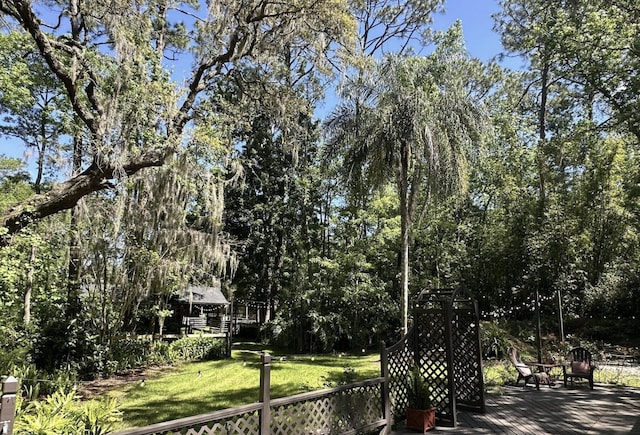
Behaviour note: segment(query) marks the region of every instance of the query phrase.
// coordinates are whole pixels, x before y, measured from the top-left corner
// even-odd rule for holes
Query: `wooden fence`
[[[387,377],[387,366],[384,356],[381,361],[382,377],[375,378],[334,388],[300,394],[272,400],[270,396],[270,381],[271,359],[270,354],[262,354],[261,359],[259,402],[231,409],[227,409],[138,428],[121,431],[113,435],[189,435],[204,434],[247,435],[251,434],[270,435],[309,434],[356,434],[374,432],[389,433],[391,426],[391,418]]]
[[[18,382],[16,378],[11,376],[2,380],[2,394],[0,406],[0,433],[3,435],[11,435],[13,432],[13,425],[15,416],[16,394],[18,386]]]
[[[243,406],[117,432],[113,435],[189,435],[210,434],[241,435],[348,434],[356,434],[376,432],[388,435],[392,424],[389,399],[388,368],[385,350],[381,358],[381,377],[322,390],[310,392],[271,400],[270,393],[271,356],[265,353],[261,355],[259,402]],[[15,415],[16,394],[18,385],[17,379],[11,376],[2,381],[2,400],[0,410],[0,435],[12,435]]]

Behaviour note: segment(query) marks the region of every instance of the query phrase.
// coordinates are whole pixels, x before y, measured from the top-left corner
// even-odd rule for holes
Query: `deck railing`
[[[121,431],[113,435],[177,435],[216,434],[241,435],[258,434],[262,435],[311,434],[354,434],[377,430],[387,434],[391,426],[391,416],[389,410],[389,397],[385,362],[381,361],[383,376],[333,388],[270,400],[270,380],[271,358],[269,354],[262,354],[261,362],[259,402],[231,409],[227,409],[134,429]]]

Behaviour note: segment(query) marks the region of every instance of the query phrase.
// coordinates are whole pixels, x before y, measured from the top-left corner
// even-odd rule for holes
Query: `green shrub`
[[[89,374],[100,375],[104,377],[108,377],[118,372],[145,367],[151,365],[162,365],[171,364],[176,361],[169,344],[165,342],[139,339],[126,337],[114,340],[108,352],[104,349],[100,351],[88,356],[87,360],[92,362],[85,364],[85,378]]]
[[[21,328],[10,323],[8,319],[4,319],[6,323],[0,326],[0,355],[0,374],[4,375],[8,373],[14,366],[19,365],[28,364],[32,362],[32,357],[34,342],[37,338],[38,334],[32,327],[25,328]]]
[[[183,361],[223,359],[226,355],[226,345],[224,340],[211,337],[184,337],[172,343],[169,347],[170,352],[179,360]]]
[[[506,355],[507,351],[510,346],[510,333],[497,323],[486,321],[481,321],[481,340],[482,354],[484,359],[492,357],[499,359]]]
[[[111,375],[116,372],[145,367],[151,365],[165,365],[174,363],[176,359],[175,354],[172,350],[171,345],[166,342],[158,341],[145,340],[134,338],[121,338],[112,344],[109,356],[101,366],[101,374],[106,377]]]
[[[122,414],[117,408],[117,400],[114,398],[104,400],[95,400],[82,403],[80,411],[76,416],[76,420],[80,423],[79,426],[83,431],[82,433],[92,435],[100,435],[107,434],[113,430],[117,424],[122,421]]]
[[[419,409],[428,409],[432,407],[431,389],[428,383],[422,375],[418,367],[413,367],[409,372],[407,378],[407,395],[409,407]]]
[[[67,392],[59,390],[42,400],[30,402],[26,407],[18,412],[15,425],[15,433],[23,435],[58,434],[63,435],[79,434],[96,435],[106,434],[113,430],[118,423],[122,421],[122,414],[117,408],[117,403],[115,399],[100,401],[81,402],[75,392]]]
[[[147,365],[163,365],[172,364],[176,361],[175,352],[173,352],[169,343],[161,341],[154,342],[150,353],[147,359]]]
[[[21,395],[27,402],[36,400],[42,396],[47,396],[57,391],[72,392],[78,379],[74,371],[66,370],[58,370],[51,374],[38,370],[34,364],[19,366],[14,366],[8,373],[15,377],[19,380]]]
[[[111,354],[108,362],[115,363],[108,369],[112,372],[142,367],[146,365],[149,357],[152,352],[153,343],[149,340],[143,340],[135,338],[122,338],[114,341],[111,347]]]

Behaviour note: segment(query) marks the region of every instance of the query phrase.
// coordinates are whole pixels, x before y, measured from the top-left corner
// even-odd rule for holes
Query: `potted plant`
[[[406,409],[407,427],[409,429],[416,430],[424,433],[429,430],[435,428],[435,408],[432,403],[431,398],[431,390],[428,384],[421,374],[418,368],[414,367],[408,374],[408,386],[407,390],[408,396],[408,408]]]

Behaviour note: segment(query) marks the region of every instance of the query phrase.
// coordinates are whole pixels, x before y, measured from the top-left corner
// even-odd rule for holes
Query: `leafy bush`
[[[150,340],[142,340],[134,338],[120,338],[122,339],[115,340],[111,347],[111,354],[109,360],[116,363],[113,367],[113,371],[119,371],[141,367],[146,365],[149,357],[152,352],[153,344]]]
[[[26,401],[34,401],[43,396],[47,396],[57,391],[72,392],[78,380],[74,371],[68,370],[59,370],[49,374],[37,369],[35,365],[29,364],[30,365],[15,366],[7,372],[19,380],[21,395]]]
[[[194,338],[184,337],[172,343],[160,341],[140,340],[127,338],[118,340],[112,348],[112,353],[109,361],[114,363],[114,370],[118,371],[142,367],[150,365],[160,365],[171,364],[178,360],[184,361],[195,360],[211,360],[224,358],[226,354],[226,348],[225,341],[217,338],[207,337],[198,337]]]
[[[0,347],[2,350],[0,353],[0,373],[5,374],[9,372],[13,366],[31,362],[31,355],[33,351],[33,343],[36,333],[27,329],[17,327],[13,325],[0,325]]]
[[[117,408],[117,403],[115,399],[100,401],[81,402],[78,396],[73,391],[69,392],[58,390],[43,400],[30,402],[26,407],[18,412],[15,427],[16,433],[27,435],[56,434],[77,434],[100,435],[106,434],[113,430],[118,423],[122,421],[122,414]]]
[[[198,360],[206,360],[223,359],[226,355],[226,346],[225,341],[217,338],[209,337],[198,337],[194,338],[188,337],[184,337],[172,343],[169,347],[170,352],[179,360],[185,361]]]
[[[494,357],[499,359],[505,356],[510,345],[510,335],[508,331],[503,328],[497,323],[482,321],[481,324],[481,341],[482,353],[484,360],[490,357]]]
[[[108,377],[118,372],[145,367],[151,365],[161,365],[172,364],[175,360],[169,344],[165,342],[138,339],[126,337],[114,340],[110,348],[96,345],[92,347],[93,352],[89,352],[82,365],[80,372],[84,378],[91,378],[100,375],[104,377]]]
[[[146,363],[148,365],[165,365],[174,363],[176,359],[175,354],[171,349],[171,347],[169,343],[162,341],[155,341],[152,347],[151,352],[148,357]]]

